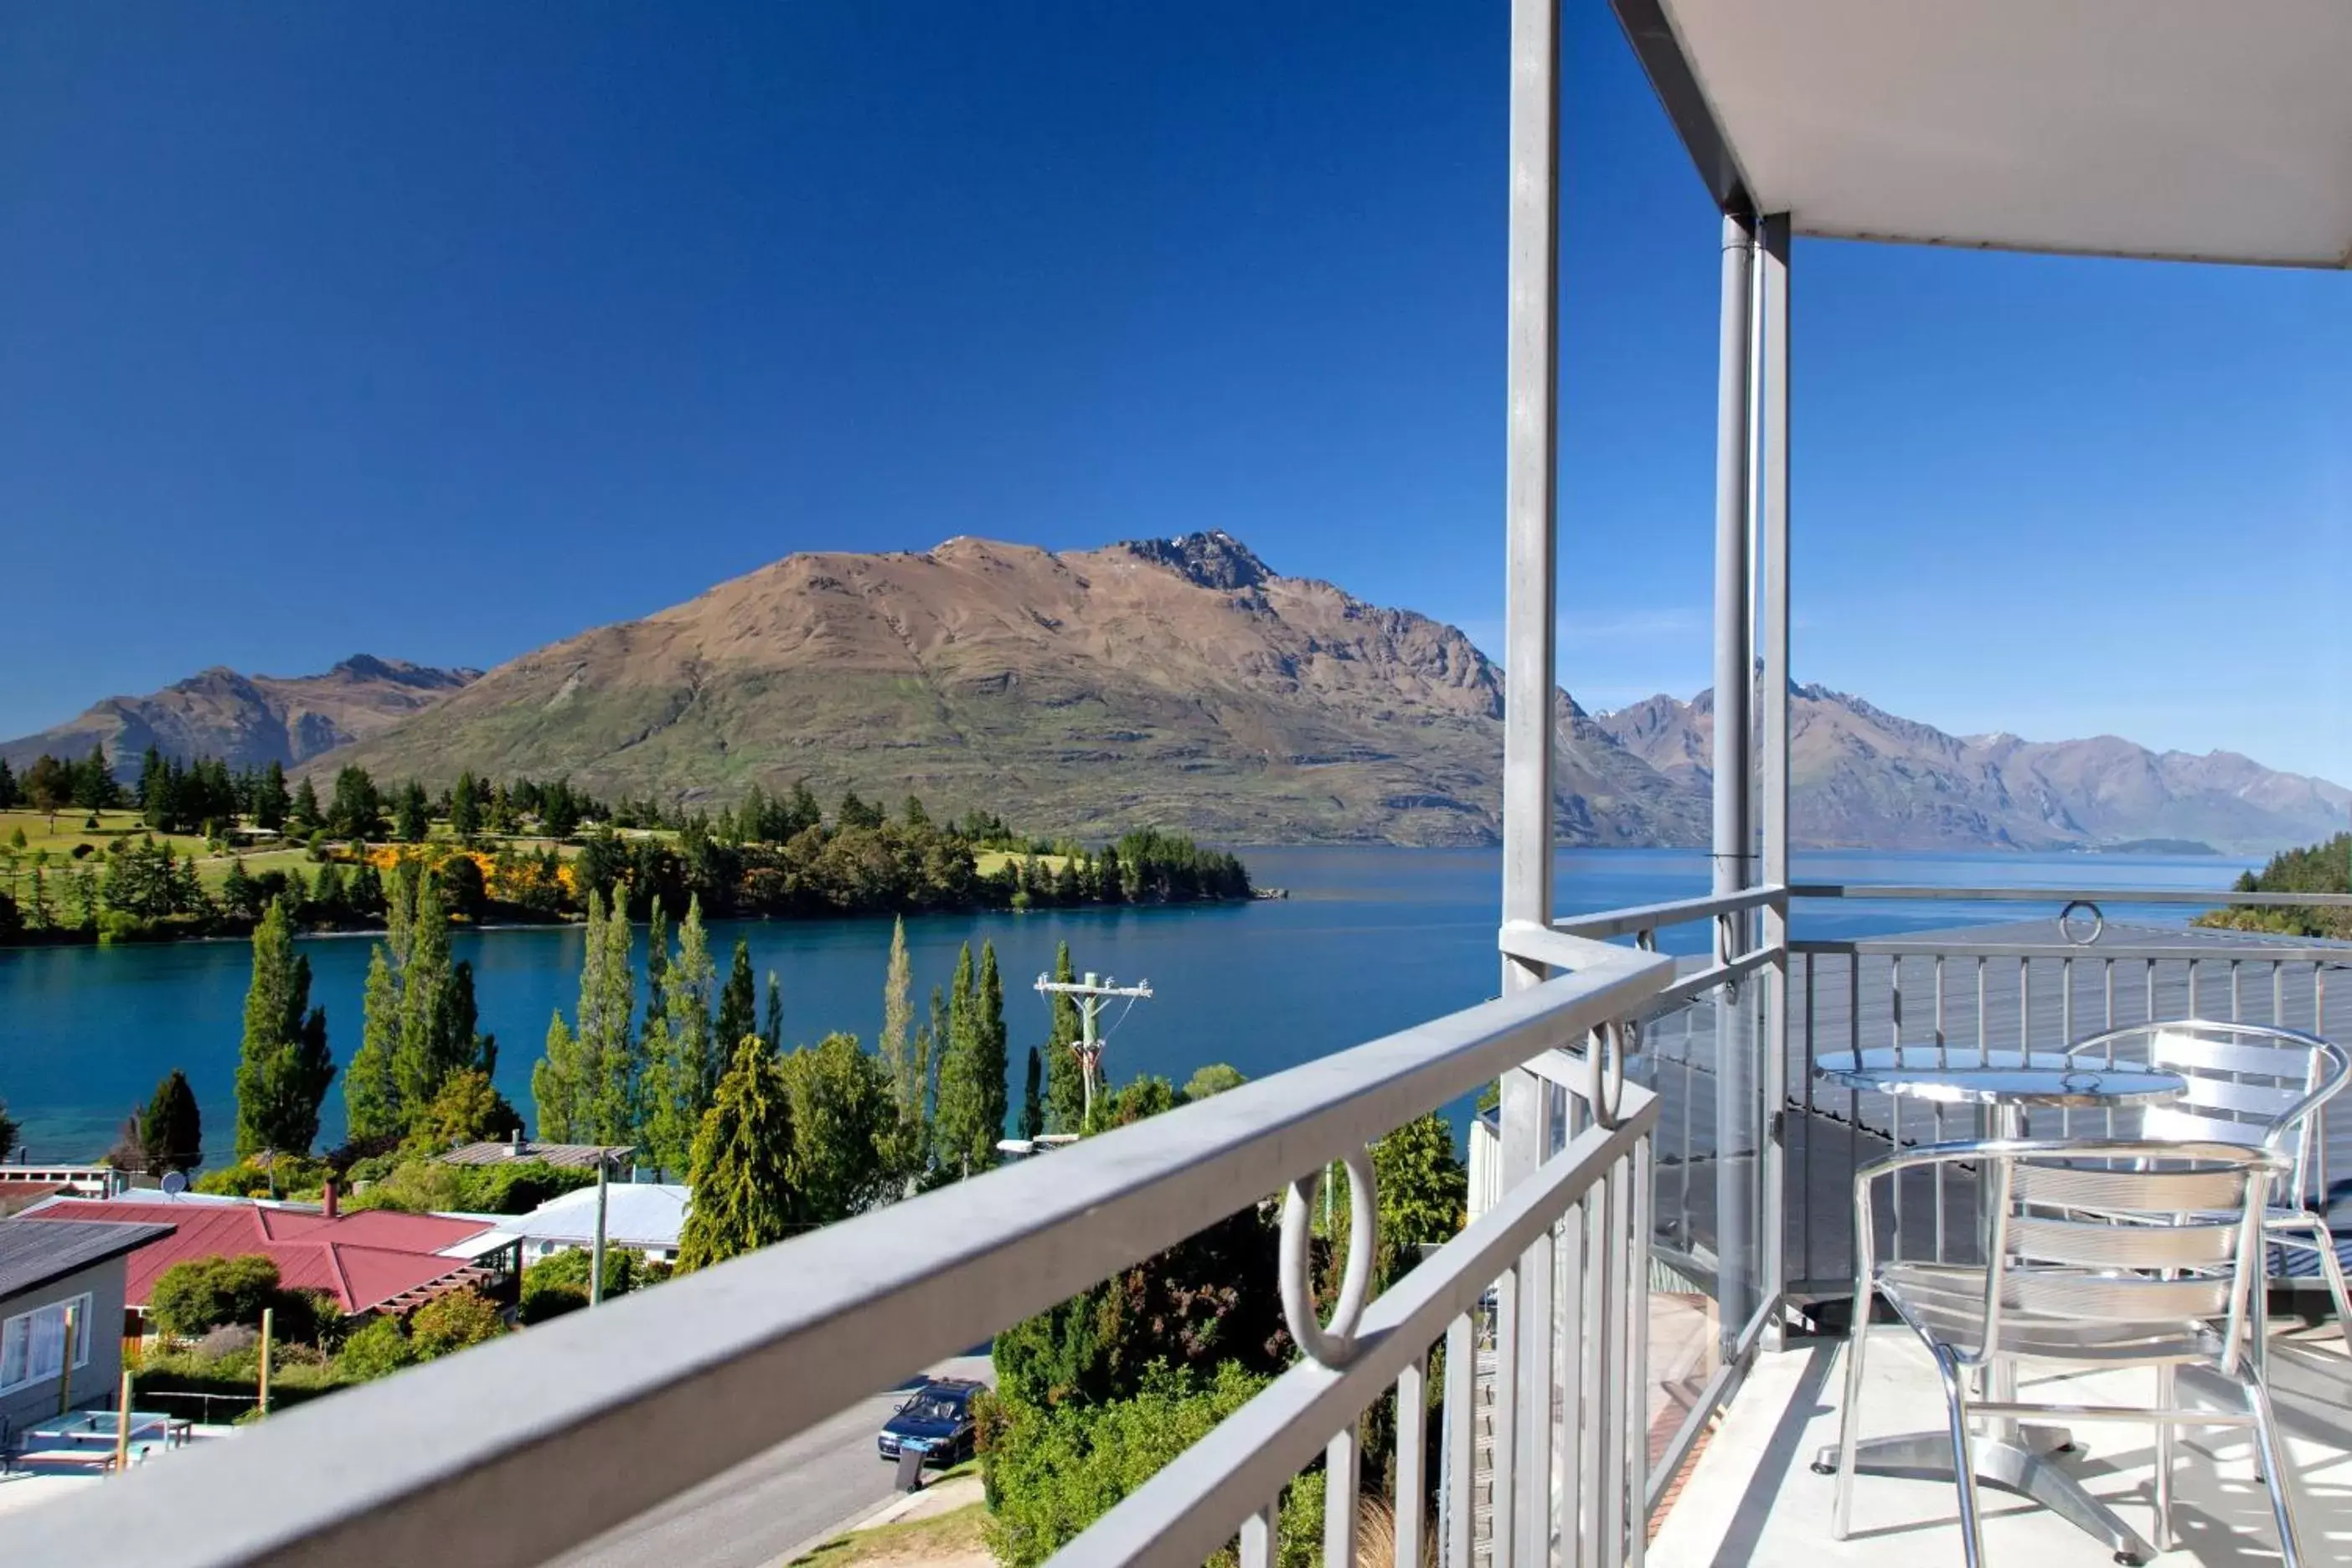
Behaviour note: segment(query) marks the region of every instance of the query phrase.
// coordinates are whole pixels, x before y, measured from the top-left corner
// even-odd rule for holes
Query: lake
[[[1257,1077],[1492,996],[1500,970],[1494,941],[1500,875],[1497,852],[1318,847],[1245,850],[1256,883],[1290,889],[1290,899],[1227,906],[934,915],[908,920],[919,1019],[930,986],[948,983],[961,942],[993,942],[1004,978],[1016,1104],[1024,1048],[1047,1034],[1047,1005],[1027,988],[1067,940],[1077,968],[1151,983],[1156,997],[1108,1014],[1107,1071],[1117,1079],[1154,1072],[1181,1083],[1200,1065],[1222,1060]],[[225,1158],[234,1124],[233,1084],[250,961],[245,942],[202,942],[154,947],[0,950],[0,1091],[34,1159],[91,1159],[105,1151],[122,1118],[174,1066],[185,1070],[200,1099],[211,1161]],[[781,978],[788,1044],[845,1029],[870,1043],[878,1029],[889,921],[714,922],[710,943],[722,977],[735,941],[747,941],[757,973]],[[2150,889],[2226,889],[2246,864],[2226,858],[2101,856],[1821,854],[1798,857],[1800,880],[1977,886],[2094,886]],[[499,1040],[499,1087],[528,1116],[530,1074],[554,1008],[573,1009],[583,933],[577,928],[458,933],[452,945],[476,970],[481,1025]],[[1694,851],[1575,850],[1559,856],[1563,914],[1699,896],[1708,888],[1708,858]],[[1797,935],[1832,937],[1974,923],[2004,914],[2001,907],[1839,900],[1798,905]],[[370,935],[304,940],[337,1059],[356,1047]],[[320,1146],[341,1139],[341,1081],[329,1091]],[[1704,926],[1664,933],[1671,951],[1702,951]],[[2191,911],[2152,905],[2131,918],[2176,924]],[[2006,906],[2009,915],[2055,913],[2034,906]]]

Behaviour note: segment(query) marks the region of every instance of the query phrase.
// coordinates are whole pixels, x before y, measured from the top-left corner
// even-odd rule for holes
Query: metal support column
[[[1790,884],[1790,617],[1789,502],[1790,219],[1782,213],[1766,217],[1761,225],[1759,299],[1760,418],[1758,532],[1761,700],[1756,742],[1760,752],[1761,881],[1783,889]],[[1785,903],[1762,910],[1762,942],[1782,953],[1763,977],[1764,1037],[1759,1086],[1763,1121],[1759,1177],[1763,1233],[1759,1239],[1759,1302],[1775,1304],[1784,1291],[1786,1217],[1785,1162],[1789,1010],[1788,910]],[[1783,1348],[1778,1312],[1765,1330],[1768,1349]]]
[[[1746,219],[1726,216],[1722,242],[1717,445],[1713,762],[1713,892],[1735,893],[1749,884],[1749,710],[1753,643],[1749,614],[1752,322],[1754,235]],[[1717,1076],[1715,1144],[1718,1326],[1727,1358],[1753,1309],[1756,1268],[1749,1216],[1753,1173],[1744,1131],[1755,1125],[1748,1001],[1727,986],[1718,992],[1715,1007]],[[1745,926],[1736,915],[1718,923],[1718,963],[1737,956],[1737,935]]]
[[[1553,910],[1553,816],[1556,561],[1559,63],[1559,0],[1512,0],[1508,237],[1506,703],[1502,913],[1505,920],[1549,924]],[[1514,1410],[1520,1429],[1507,1444],[1498,1433],[1492,1514],[1498,1564],[1510,1560],[1512,1524],[1530,1517],[1519,1496],[1524,1488],[1549,1487],[1548,1469],[1522,1464],[1512,1476],[1502,1456],[1546,1452],[1536,1437],[1551,1422],[1549,1282],[1521,1268],[1507,1310],[1518,1325],[1517,1364],[1498,1364],[1496,1376],[1512,1381],[1521,1397],[1496,1406]],[[1531,1176],[1549,1148],[1553,1089],[1532,1073],[1512,1068],[1502,1080],[1501,1181],[1507,1188]],[[1539,984],[1547,972],[1542,964],[1506,958],[1502,984],[1506,994]],[[1522,1541],[1525,1563],[1537,1561],[1549,1542]]]

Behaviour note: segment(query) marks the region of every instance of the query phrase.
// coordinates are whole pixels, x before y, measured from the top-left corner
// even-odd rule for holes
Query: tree
[[[793,1144],[789,1088],[782,1066],[754,1034],[740,1038],[695,1141],[688,1181],[693,1194],[676,1268],[681,1273],[714,1264],[784,1238],[803,1224],[804,1209],[791,1180]]]
[[[287,826],[299,837],[306,837],[324,825],[324,816],[314,783],[306,775],[299,784]]]
[[[331,804],[324,825],[332,837],[348,840],[382,837],[383,826],[383,800],[371,776],[363,768],[349,764],[339,770],[334,782]]]
[[[1181,1091],[1181,1100],[1186,1102],[1202,1100],[1241,1086],[1247,1081],[1245,1075],[1228,1064],[1213,1062],[1197,1069]]]
[[[434,1100],[444,1079],[473,1062],[475,1052],[469,983],[461,1002],[455,981],[448,926],[436,876],[422,877],[415,896],[415,911],[407,930],[407,953],[400,977],[400,1034],[393,1064],[403,1122],[415,1121]]]
[[[618,1144],[632,1142],[637,1131],[640,1072],[635,1022],[632,934],[625,911],[615,908],[608,914],[602,896],[590,891],[585,948],[574,1026],[566,1026],[560,1010],[551,1021],[542,1058],[533,1069],[532,1087],[543,1139]]]
[[[961,950],[948,999],[947,1042],[941,1061],[934,1126],[940,1161],[948,1169],[970,1173],[990,1168],[996,1161],[996,1142],[1003,1137],[1007,1101],[1007,1077],[1002,1002],[992,947],[984,945],[981,973],[975,980],[969,944]]]
[[[395,813],[395,835],[403,842],[414,844],[424,842],[429,832],[429,803],[422,785],[412,778],[401,791]]]
[[[255,792],[252,813],[256,826],[275,831],[282,829],[288,822],[291,809],[284,770],[279,763],[272,761],[264,772]]]
[[[780,982],[776,972],[772,970],[767,973],[763,1020],[761,1032],[772,1052],[781,1054],[782,1048],[783,1010]]]
[[[710,1009],[716,979],[698,898],[689,900],[687,915],[679,927],[677,954],[662,968],[659,1014],[649,1022],[645,1035],[645,1110],[641,1142],[654,1165],[664,1171],[685,1172],[691,1159],[693,1139],[715,1091],[720,1059],[712,1044]]]
[[[901,1174],[919,1174],[929,1155],[930,1135],[928,1086],[911,1030],[913,1018],[911,964],[906,943],[904,921],[902,917],[895,922],[886,973],[882,1028],[877,1041],[881,1065],[890,1082],[898,1128],[895,1144],[895,1163]]]
[[[0,1100],[0,1160],[4,1160],[15,1151],[20,1129],[18,1123],[7,1115],[5,1101]]]
[[[462,771],[452,795],[450,819],[452,831],[463,841],[469,841],[481,832],[484,804],[480,784],[470,771]]]
[[[306,1154],[317,1134],[320,1107],[335,1068],[327,1050],[325,1011],[310,1006],[310,971],[307,959],[295,953],[286,900],[274,899],[252,936],[252,976],[246,1003],[243,1048],[236,1074],[237,1116],[236,1152],[240,1160],[267,1150]]]
[[[1376,1284],[1384,1286],[1412,1267],[1423,1244],[1442,1244],[1459,1232],[1466,1214],[1467,1173],[1456,1154],[1453,1131],[1442,1114],[1433,1111],[1407,1122],[1371,1145],[1381,1255],[1376,1264]]]
[[[140,1142],[148,1157],[150,1173],[191,1171],[202,1163],[201,1110],[184,1072],[175,1068],[159,1083],[140,1121]]]
[[[402,1007],[399,979],[391,965],[387,945],[374,943],[362,996],[362,1044],[346,1067],[344,1083],[348,1139],[356,1142],[394,1135],[405,1130],[395,1064],[399,1047]]]
[[[5,759],[0,759],[0,809],[13,808],[19,803],[19,793],[17,782]]]
[[[714,1038],[720,1043],[722,1049],[731,1052],[731,1044],[756,1031],[758,994],[747,943],[739,939],[734,947],[729,975],[719,996]]]
[[[503,1335],[509,1331],[499,1308],[482,1294],[469,1289],[452,1290],[430,1300],[410,1315],[408,1338],[421,1359],[431,1360]]]
[[[1056,1132],[1074,1133],[1081,1131],[1086,1097],[1083,1069],[1072,1047],[1081,1038],[1081,1023],[1076,1000],[1067,993],[1051,993],[1051,1026],[1044,1052],[1047,1129]],[[1053,979],[1059,984],[1072,984],[1076,979],[1067,942],[1058,943]]]
[[[1008,1112],[1009,1056],[1001,974],[992,942],[983,942],[979,976],[975,1031],[978,1052],[976,1070],[982,1092],[982,1113],[984,1135],[990,1149],[1003,1136]]]
[[[488,1074],[476,1068],[466,1068],[448,1075],[413,1128],[414,1134],[435,1151],[502,1139],[520,1124],[517,1111],[496,1089]]]
[[[1019,1130],[1020,1138],[1034,1141],[1044,1133],[1045,1123],[1045,1105],[1042,1091],[1041,1055],[1038,1047],[1033,1046],[1027,1048],[1023,1106]]]
[[[897,1120],[891,1084],[883,1065],[861,1049],[856,1037],[835,1032],[812,1047],[795,1051],[783,1060],[790,1095],[793,1142],[790,1178],[809,1223],[825,1225],[866,1209],[891,1194],[895,1167]]]
[[[216,1327],[231,1324],[257,1325],[264,1310],[278,1304],[281,1295],[278,1265],[266,1255],[249,1254],[190,1260],[165,1268],[152,1286],[149,1306],[157,1326],[164,1334],[177,1338],[194,1338]]]

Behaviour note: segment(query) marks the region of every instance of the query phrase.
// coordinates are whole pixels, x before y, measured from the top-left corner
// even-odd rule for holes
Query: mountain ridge
[[[175,757],[217,756],[235,768],[278,763],[289,767],[376,732],[478,678],[478,669],[430,667],[360,652],[313,676],[247,675],[216,664],[151,694],[104,698],[70,721],[0,744],[0,758],[19,770],[43,752],[78,759],[102,743],[119,772],[135,769],[138,757],[150,746]]]
[[[1498,829],[1503,673],[1457,628],[1407,609],[1373,605],[1321,579],[1283,575],[1231,534],[1213,530],[1065,552],[961,535],[925,551],[796,552],[636,619],[588,628],[478,674],[357,658],[318,678],[397,695],[348,726],[349,738],[289,760],[313,773],[358,763],[385,777],[563,776],[595,793],[719,803],[757,782],[893,800],[913,792],[936,811],[992,810],[1042,830],[1097,836],[1148,823],[1230,842],[1371,841],[1429,845],[1492,843]],[[2310,841],[2341,826],[2352,793],[2328,782],[2270,771],[2235,753],[2157,753],[2117,737],[2037,743],[2007,734],[1958,737],[1822,685],[1791,686],[1794,833],[1809,847],[2087,849],[2137,839],[2199,840],[2251,851]],[[1708,835],[1713,698],[1657,696],[1601,714],[1555,692],[1557,816],[1565,843],[1703,846]],[[76,724],[193,688],[249,679],[215,668],[147,699],[109,699]],[[72,725],[1,747],[7,757]]]

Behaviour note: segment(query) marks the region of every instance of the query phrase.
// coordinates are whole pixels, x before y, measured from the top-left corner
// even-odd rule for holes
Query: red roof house
[[[468,1258],[442,1252],[493,1228],[487,1221],[382,1210],[341,1214],[194,1194],[106,1199],[55,1198],[26,1210],[19,1219],[163,1224],[174,1229],[129,1255],[126,1304],[144,1308],[157,1277],[173,1265],[186,1261],[259,1254],[274,1260],[285,1288],[324,1291],[337,1299],[345,1313],[404,1310],[446,1290],[488,1282],[492,1273]]]

